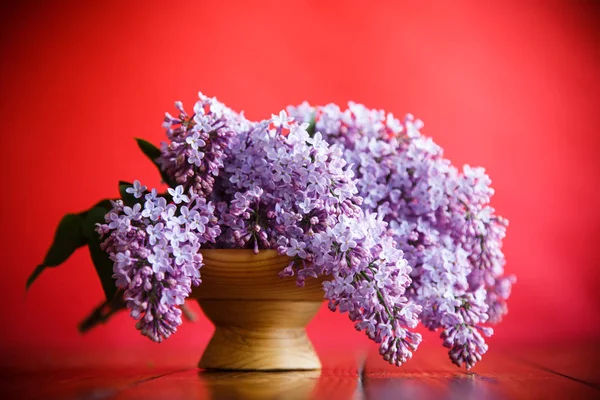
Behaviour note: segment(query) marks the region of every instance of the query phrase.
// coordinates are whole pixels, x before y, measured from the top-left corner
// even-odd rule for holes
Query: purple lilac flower
[[[287,109],[300,121],[315,121],[315,130],[329,142],[342,148],[344,159],[352,166],[357,178],[358,194],[364,197],[362,208],[376,213],[389,224],[395,240],[412,268],[412,283],[405,293],[411,303],[423,308],[419,319],[431,330],[441,329],[444,345],[450,348],[450,357],[454,363],[471,368],[488,349],[482,336],[489,336],[494,332],[483,324],[500,322],[507,311],[506,302],[514,276],[504,276],[505,260],[501,248],[507,224],[506,220],[494,214],[494,210],[488,205],[493,192],[489,186],[491,181],[482,168],[465,167],[460,172],[444,157],[442,149],[418,130],[424,125],[410,114],[401,122],[391,114],[352,103],[345,111],[333,104],[315,108],[303,102],[300,106]]]
[[[102,247],[109,255],[114,264],[113,272],[117,287],[124,289],[124,299],[132,317],[138,321],[136,327],[144,335],[157,342],[169,337],[181,323],[181,311],[179,307],[190,293],[192,284],[196,286],[201,282],[200,271],[202,264],[202,256],[198,251],[201,245],[207,242],[213,242],[220,233],[220,229],[215,218],[213,205],[190,189],[189,196],[183,194],[183,186],[175,188],[180,205],[169,204],[166,198],[158,196],[155,190],[145,195],[144,203],[137,203],[131,207],[125,206],[121,200],[113,201],[113,208],[105,217],[106,223],[98,225],[97,229],[103,240]],[[136,181],[131,192],[141,198],[144,194],[145,186]]]
[[[161,156],[156,160],[163,171],[186,190],[192,187],[199,194],[209,194],[212,190],[215,179],[223,165],[224,150],[238,131],[247,129],[248,121],[241,115],[234,112],[215,99],[199,93],[199,101],[195,104],[192,116],[186,113],[181,102],[176,102],[175,105],[179,112],[179,116],[175,117],[166,112],[164,126],[167,130],[168,142],[161,145]]]
[[[141,198],[148,187],[141,185],[139,181],[135,181],[134,185],[131,187],[126,188],[126,193],[132,194],[136,198]]]
[[[378,344],[384,359],[397,366],[409,359],[422,338],[412,331],[419,319],[431,329],[443,328],[442,336],[453,360],[471,367],[487,349],[482,337],[492,332],[482,324],[499,320],[506,311],[505,303],[513,278],[503,278],[503,257],[499,247],[506,223],[487,206],[491,192],[487,178],[479,168],[459,173],[441,156],[441,148],[419,134],[419,122],[409,118],[402,123],[388,114],[351,104],[351,110],[343,112],[334,104],[316,109],[305,104],[292,111],[298,120],[282,111],[265,122],[251,123],[216,101],[201,95],[190,117],[178,101],[179,118],[165,117],[169,144],[163,144],[158,161],[163,171],[181,186],[167,190],[174,205],[153,191],[144,195],[145,203],[129,208],[118,202],[99,230],[106,237],[104,246],[114,260],[117,285],[125,290],[127,303],[142,332],[157,341],[169,336],[181,321],[178,306],[190,292],[191,284],[199,283],[200,247],[275,249],[293,259],[280,275],[295,277],[299,287],[308,279],[321,276],[331,277],[323,286],[331,310],[347,313],[357,328]],[[127,191],[140,198],[146,189],[137,182]],[[317,118],[317,133],[308,133],[308,119]]]
[[[365,331],[368,337],[380,344],[381,355],[391,363],[399,365],[409,359],[421,340],[421,336],[409,330],[416,326],[420,305],[409,303],[404,291],[410,283],[410,267],[387,231],[387,224],[374,214],[364,212],[359,208],[363,198],[358,197],[353,171],[343,159],[340,147],[329,146],[318,133],[311,137],[307,131],[308,124],[296,123],[283,111],[271,119],[253,125],[249,130],[234,137],[225,151],[224,167],[216,182],[211,198],[215,202],[223,232],[215,246],[232,248],[252,248],[256,253],[262,248],[272,248],[293,258],[289,266],[282,271],[282,276],[295,276],[300,287],[306,279],[327,275],[332,279],[323,285],[330,309],[348,314],[358,330]]]

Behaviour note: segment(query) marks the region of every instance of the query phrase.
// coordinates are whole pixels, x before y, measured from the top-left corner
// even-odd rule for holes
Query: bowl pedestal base
[[[264,371],[289,370],[313,370],[321,368],[321,363],[306,333],[305,327],[317,313],[322,303],[321,301],[261,300],[198,299],[200,306],[205,314],[214,324],[216,329],[199,363],[199,368],[217,370],[241,370]]]

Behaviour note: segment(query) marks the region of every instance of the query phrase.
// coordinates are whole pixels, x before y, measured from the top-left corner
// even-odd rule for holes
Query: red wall
[[[156,143],[163,139],[162,116],[178,98],[191,105],[198,89],[257,119],[304,99],[314,103],[357,101],[401,115],[410,111],[425,121],[425,132],[445,147],[453,162],[486,166],[497,191],[493,206],[511,221],[505,246],[509,271],[518,275],[506,321],[498,327],[494,342],[589,339],[600,336],[600,222],[599,99],[600,36],[596,26],[599,11],[569,2],[496,2],[495,6],[478,3],[419,2],[397,5],[305,1],[282,9],[283,2],[271,2],[272,8],[246,2],[175,2],[170,6],[141,2],[65,2],[54,5],[2,6],[0,29],[1,200],[2,264],[0,275],[4,293],[0,310],[2,348],[40,350],[133,347],[155,351],[159,348],[138,335],[126,314],[82,338],[76,331],[76,323],[103,295],[86,252],[80,251],[60,269],[47,271],[24,297],[25,278],[43,257],[59,218],[66,212],[84,209],[98,199],[117,195],[116,181],[139,179],[152,186],[160,179],[138,150],[132,138],[140,135]],[[322,344],[339,337],[338,345],[367,343],[344,318],[323,310],[309,332]],[[196,326],[188,324],[160,349],[203,345],[211,330],[203,318]],[[425,346],[439,344],[432,335]]]

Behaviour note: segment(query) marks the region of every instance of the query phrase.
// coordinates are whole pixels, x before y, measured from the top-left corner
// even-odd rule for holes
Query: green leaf
[[[87,211],[85,218],[82,225],[82,231],[88,242],[98,237],[98,233],[96,231],[96,224],[101,223],[105,223],[105,215],[109,212],[112,207],[97,206]]]
[[[135,198],[136,197],[132,194],[127,192],[126,189],[132,187],[133,185],[134,184],[127,182],[123,181],[119,181],[119,191],[122,199],[125,205],[131,207],[135,204],[139,202],[139,200]]]
[[[108,254],[100,248],[100,240],[97,239],[88,243],[88,249],[98,276],[101,282],[101,285],[107,300],[113,298],[117,289],[114,279],[112,278],[113,272],[113,263]]]
[[[118,292],[112,300],[113,301],[104,301],[100,304],[84,319],[80,322],[78,328],[80,333],[85,333],[99,325],[106,323],[115,314],[125,309],[125,304],[123,299],[122,292]]]
[[[107,212],[111,210],[113,207],[110,199],[104,199],[95,204],[89,211],[95,208],[103,208],[107,210]]]
[[[93,209],[97,207],[105,208],[107,212],[111,210],[112,208],[111,200],[109,199],[105,199],[98,202],[88,210],[79,213],[77,214],[81,216],[85,219],[88,213]]]
[[[112,277],[113,273],[113,263],[108,254],[100,248],[101,240],[95,229],[96,223],[104,223],[104,216],[109,211],[102,207],[96,207],[89,211],[83,224],[84,232],[88,242],[88,247],[92,260],[106,297],[107,301],[111,301],[113,298],[117,289],[114,281]]]
[[[84,217],[78,214],[67,214],[61,220],[58,226],[52,243],[42,263],[38,265],[29,277],[26,283],[26,290],[33,283],[46,268],[51,267],[56,267],[64,262],[80,247],[86,244],[86,239],[83,233],[82,228]]]
[[[171,187],[175,187],[174,182],[172,182],[170,178],[167,174],[163,172],[160,166],[156,160],[161,154],[160,150],[155,146],[151,143],[145,140],[140,138],[136,138],[138,146],[141,150],[152,162],[158,169],[162,179],[167,185]]]
[[[160,150],[155,146],[151,143],[145,140],[140,138],[138,138],[134,139],[137,141],[139,147],[142,151],[150,160],[154,162],[161,154]]]
[[[314,117],[312,117],[307,128],[307,131],[310,137],[313,137],[316,132],[316,118]]]

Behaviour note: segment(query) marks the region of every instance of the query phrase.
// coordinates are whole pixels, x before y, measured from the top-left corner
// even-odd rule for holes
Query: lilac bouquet
[[[489,336],[492,330],[484,324],[499,322],[506,311],[506,302],[514,277],[503,277],[504,258],[500,250],[506,224],[488,205],[492,191],[483,170],[467,168],[460,173],[442,156],[441,149],[418,132],[419,123],[408,117],[402,124],[392,116],[353,104],[344,112],[336,106],[311,107],[306,104],[283,111],[264,121],[252,122],[213,99],[200,94],[191,115],[176,101],[177,116],[166,113],[164,123],[168,140],[159,148],[138,138],[139,147],[158,168],[167,190],[162,193],[138,183],[119,182],[121,198],[101,201],[87,211],[63,217],[45,261],[35,269],[26,286],[30,285],[45,268],[60,265],[78,248],[87,245],[107,298],[80,326],[83,332],[121,309],[128,309],[141,333],[158,343],[172,335],[181,323],[186,301],[193,287],[201,284],[203,259],[200,249],[274,249],[290,258],[290,263],[280,273],[280,277],[293,277],[301,288],[306,279],[324,278],[323,289],[331,310],[346,313],[357,328],[378,344],[382,358],[398,366],[410,358],[422,339],[414,330],[420,321],[431,330],[440,329],[453,361],[470,369],[487,349],[482,335]]]

